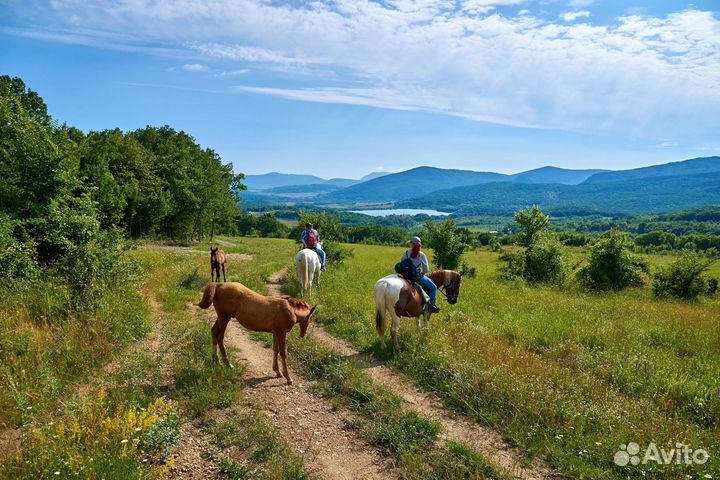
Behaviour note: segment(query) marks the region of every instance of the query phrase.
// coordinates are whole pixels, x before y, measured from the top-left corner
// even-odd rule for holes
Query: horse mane
[[[302,308],[310,308],[309,304],[302,300],[297,299],[288,295],[282,295],[281,298],[285,300],[289,303],[290,303],[292,307],[297,309]]]

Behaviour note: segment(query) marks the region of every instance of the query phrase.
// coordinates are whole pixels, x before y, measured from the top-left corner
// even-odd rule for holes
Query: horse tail
[[[304,288],[310,288],[312,287],[308,285],[309,279],[310,264],[309,266],[310,259],[309,255],[305,254],[304,257]]]
[[[199,304],[196,305],[199,307],[205,309],[209,308],[211,304],[212,305],[218,283],[209,283],[204,290],[203,297]]]
[[[376,318],[376,329],[379,335],[384,335],[384,323],[386,311],[385,298],[385,288],[378,283],[375,288]]]

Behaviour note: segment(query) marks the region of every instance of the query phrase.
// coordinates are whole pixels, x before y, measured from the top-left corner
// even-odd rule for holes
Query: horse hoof
[[[289,386],[293,384],[292,380],[288,380],[287,383],[288,387]]]
[[[233,369],[234,369],[234,367],[231,363],[227,362],[225,362],[225,364],[228,368]]]

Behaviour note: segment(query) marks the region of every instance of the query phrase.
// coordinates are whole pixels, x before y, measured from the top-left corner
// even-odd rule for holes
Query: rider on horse
[[[415,279],[408,279],[415,281],[420,284],[427,293],[429,297],[429,303],[428,308],[431,313],[439,313],[440,311],[436,305],[436,301],[438,286],[430,279],[424,275],[430,271],[428,260],[426,256],[421,250],[422,246],[422,242],[419,237],[415,236],[410,240],[411,248],[407,250],[403,256],[401,261],[405,261],[409,260],[415,268]]]
[[[326,255],[324,251],[319,244],[320,237],[318,232],[313,228],[313,224],[309,222],[305,224],[305,229],[301,236],[301,240],[305,248],[315,251],[320,257],[321,261],[321,271],[325,272],[326,259]]]

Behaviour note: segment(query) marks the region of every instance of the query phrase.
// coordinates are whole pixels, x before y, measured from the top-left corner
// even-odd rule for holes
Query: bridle
[[[438,290],[445,298],[449,303],[457,302],[459,295],[459,289],[454,295],[448,296],[447,292],[447,288],[452,285],[459,283],[459,279],[463,276],[461,274],[457,274],[456,280],[451,280],[450,284],[443,284]],[[452,279],[452,274],[451,277]]]

